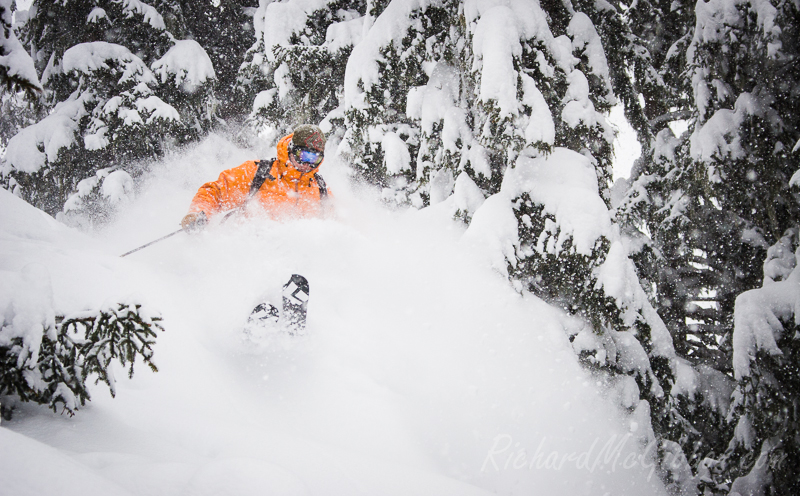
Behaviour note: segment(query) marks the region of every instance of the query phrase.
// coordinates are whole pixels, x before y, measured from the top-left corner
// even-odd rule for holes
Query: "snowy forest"
[[[800,489],[800,0],[148,0],[0,0],[0,219],[0,475],[11,494],[44,494],[63,484],[76,494],[628,494],[795,496]],[[118,254],[175,230],[198,186],[241,162],[275,155],[275,143],[302,122],[319,125],[328,139],[322,172],[335,194],[337,219],[218,225],[197,236],[177,237],[122,260]],[[283,281],[289,266],[307,271],[312,282],[308,337],[292,342],[268,336],[241,336],[241,322],[268,281]],[[609,116],[620,109],[641,150],[627,177],[614,176],[619,128]],[[584,451],[604,467],[580,465]]]

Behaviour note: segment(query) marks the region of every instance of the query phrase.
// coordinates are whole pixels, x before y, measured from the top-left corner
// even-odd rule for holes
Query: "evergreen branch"
[[[159,370],[152,360],[157,329],[164,331],[159,316],[150,317],[143,310],[141,305],[118,303],[115,308],[109,307],[97,311],[77,313],[66,317],[56,317],[52,327],[44,328],[38,354],[32,354],[22,338],[14,338],[8,345],[0,345],[0,395],[13,395],[21,400],[45,404],[55,412],[61,407],[62,411],[72,415],[91,398],[85,382],[90,374],[97,374],[96,384],[101,381],[108,385],[112,396],[116,395],[115,380],[111,363],[115,359],[127,369],[129,378],[133,376],[134,362],[139,355],[154,373]],[[3,413],[7,418],[11,413],[4,406]],[[32,356],[37,356],[36,362],[31,361]]]
[[[662,123],[667,122],[671,122],[679,120],[685,120],[691,118],[693,114],[693,110],[681,110],[677,111],[671,112],[661,115],[650,120],[648,122],[651,127],[655,127]]]

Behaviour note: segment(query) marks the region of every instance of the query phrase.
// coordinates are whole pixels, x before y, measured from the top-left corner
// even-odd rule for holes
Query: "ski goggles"
[[[292,152],[296,160],[300,163],[315,167],[317,167],[323,160],[325,156],[321,153],[299,148],[292,151]]]

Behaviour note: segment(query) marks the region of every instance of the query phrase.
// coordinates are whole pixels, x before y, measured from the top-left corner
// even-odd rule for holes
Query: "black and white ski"
[[[288,282],[282,288],[282,309],[280,310],[272,304],[268,302],[261,303],[254,308],[249,317],[245,329],[251,331],[257,328],[274,329],[286,332],[291,335],[302,334],[305,329],[309,296],[309,284],[307,279],[301,275],[293,274]]]
[[[298,334],[303,332],[306,325],[307,312],[309,297],[309,284],[307,279],[303,275],[293,274],[288,282],[284,285],[282,293],[283,306],[282,323],[282,327],[287,330],[290,334]]]

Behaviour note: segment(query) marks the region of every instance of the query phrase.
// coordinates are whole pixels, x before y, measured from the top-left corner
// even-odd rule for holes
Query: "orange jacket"
[[[278,156],[272,166],[270,173],[273,179],[268,177],[247,205],[260,205],[267,214],[274,219],[322,216],[325,198],[321,196],[320,186],[315,176],[318,168],[303,174],[288,164],[288,146],[292,138],[291,134],[280,140],[277,146]],[[258,168],[258,162],[248,161],[241,165],[222,172],[217,181],[207,183],[200,187],[192,201],[189,212],[204,212],[208,218],[218,214],[244,205],[248,200],[251,184]]]

